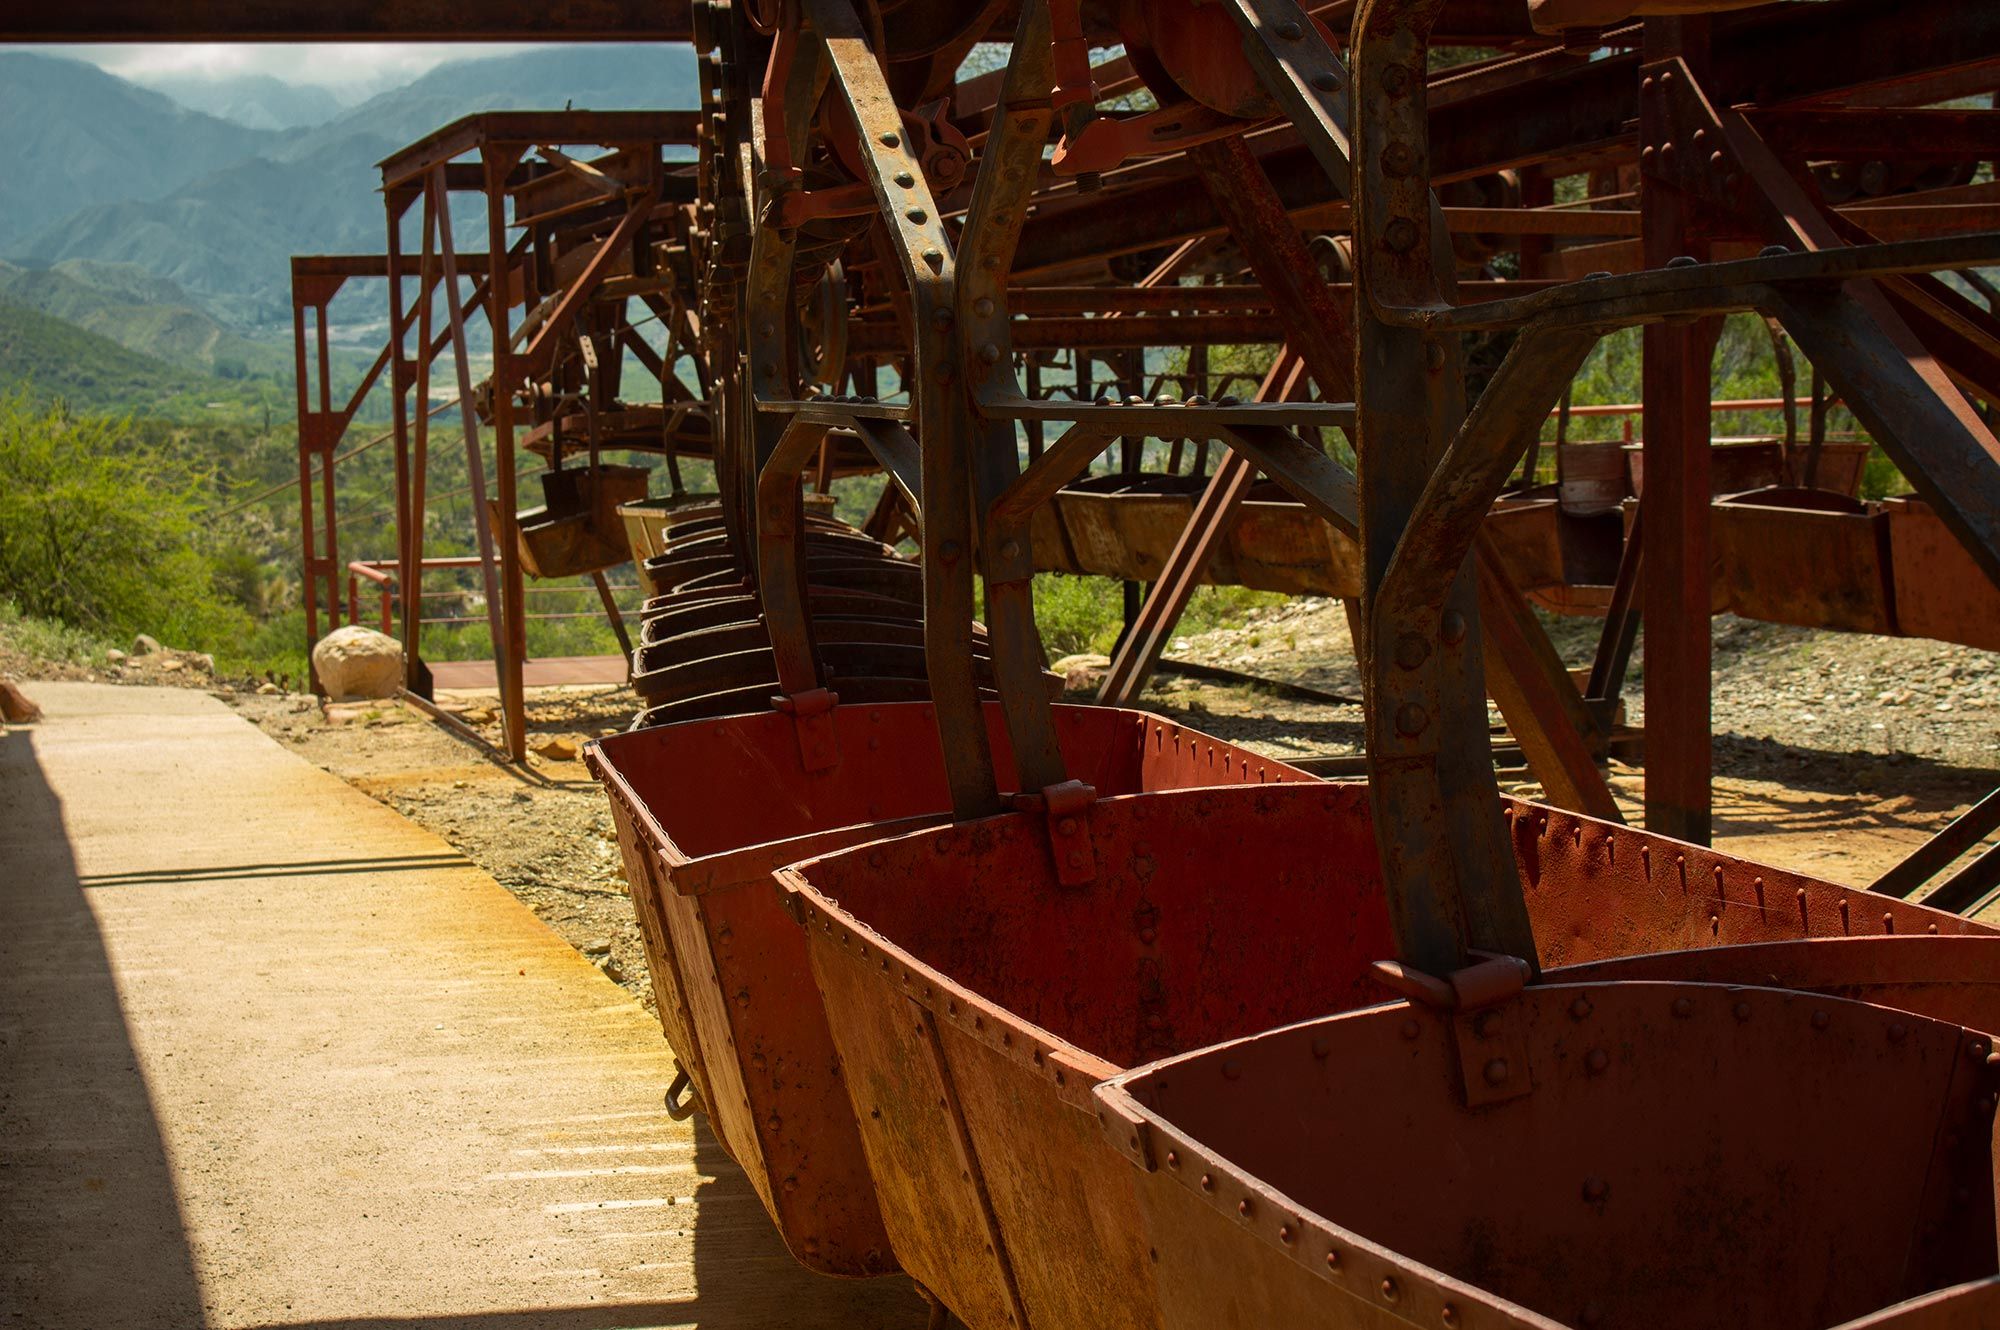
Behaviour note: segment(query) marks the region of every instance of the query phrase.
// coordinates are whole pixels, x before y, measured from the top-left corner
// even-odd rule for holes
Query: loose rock
[[[376,699],[395,697],[401,687],[403,675],[402,647],[394,638],[360,625],[347,625],[326,635],[315,645],[312,655],[313,665],[331,700]]]
[[[547,760],[568,762],[575,759],[578,751],[575,742],[566,736],[545,736],[536,740],[532,745],[532,751]]]
[[[142,656],[159,653],[163,648],[158,640],[147,634],[139,634],[134,640],[130,654],[134,656]]]

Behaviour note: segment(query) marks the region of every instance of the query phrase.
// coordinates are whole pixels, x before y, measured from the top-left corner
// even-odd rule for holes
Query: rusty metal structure
[[[1709,850],[1709,618],[1719,607],[1787,622],[1992,644],[2000,615],[2000,314],[1982,269],[2000,266],[2000,9],[1945,0],[951,0],[701,0],[677,10],[582,4],[567,19],[495,6],[490,31],[685,34],[699,50],[702,105],[692,114],[474,116],[384,162],[387,257],[300,261],[301,451],[308,573],[338,605],[330,471],[347,420],[325,387],[325,309],[346,276],[388,277],[404,586],[420,580],[431,361],[450,349],[475,485],[494,437],[495,503],[475,505],[510,747],[521,749],[524,579],[607,568],[618,449],[706,459],[716,493],[684,495],[640,565],[649,595],[631,666],[645,705],[634,729],[587,750],[612,801],[664,1028],[682,1067],[667,1110],[704,1111],[800,1261],[837,1276],[905,1272],[972,1330],[1081,1326],[1950,1327],[1990,1324],[2000,1300],[1996,1197],[2000,934],[1961,915],[2000,885],[1994,852],[1908,900],[2000,822],[1990,798],[1868,891]],[[1133,699],[1196,584],[1215,574],[1347,599],[1364,683],[1365,781],[1327,781],[1135,710],[1054,705],[1032,608],[1037,571],[1145,581],[1105,697]],[[1748,311],[1778,327],[1812,369],[1809,434],[1756,449],[1714,444],[1708,370],[1720,319]],[[1644,340],[1643,422],[1633,450],[1564,453],[1554,493],[1536,484],[1544,430],[1597,343],[1631,328]],[[450,32],[425,6],[335,6],[310,17],[190,5],[182,34]],[[1624,826],[1600,765],[1640,623],[1645,624],[1645,828]],[[1837,397],[1914,487],[1910,498],[1869,505],[1823,411]],[[618,400],[635,299],[673,329],[650,410]],[[1529,599],[1605,617],[1587,683],[1575,682]],[[1548,797],[1534,804],[1500,795],[1486,713],[1490,697]],[[806,492],[843,475],[882,478],[865,527],[839,522]],[[482,196],[485,253],[456,253],[450,195]],[[546,459],[544,511],[520,511],[516,450]],[[476,380],[466,320],[484,314],[495,369]],[[1215,349],[1262,344],[1269,367],[1247,378]],[[423,690],[421,635],[406,621],[412,691]],[[401,219],[422,204],[414,265]]]

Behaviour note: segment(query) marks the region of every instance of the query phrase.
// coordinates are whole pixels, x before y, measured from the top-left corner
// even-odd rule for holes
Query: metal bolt
[[[1396,663],[1404,669],[1416,669],[1426,660],[1430,652],[1429,644],[1416,634],[1405,634],[1399,639],[1395,656]]]
[[[1386,227],[1383,233],[1383,244],[1392,251],[1399,253],[1407,252],[1415,246],[1418,238],[1418,232],[1415,223],[1408,218],[1400,217],[1391,221]]]
[[[1389,175],[1399,177],[1406,176],[1412,173],[1417,163],[1417,154],[1410,144],[1398,139],[1385,146],[1382,156],[1383,170]]]
[[[1968,1057],[1975,1061],[1983,1060],[1986,1056],[1988,1051],[1987,1045],[1982,1041],[1974,1040],[1967,1045],[1967,1051]]]
[[[1325,1259],[1325,1263],[1330,1270],[1338,1270],[1341,1263],[1341,1256],[1339,1250],[1335,1249],[1327,1252]]]
[[[957,542],[947,540],[940,545],[939,552],[940,558],[945,561],[954,561],[960,556],[961,548]]]
[[[1608,1068],[1609,1061],[1608,1053],[1602,1049],[1593,1049],[1587,1056],[1586,1063],[1589,1070],[1592,1074],[1601,1073]]]
[[[906,218],[911,222],[917,224],[925,223],[928,219],[928,213],[923,208],[911,208],[906,211]]]
[[[1580,995],[1571,1004],[1569,1011],[1573,1019],[1580,1020],[1585,1019],[1592,1014],[1593,1008],[1588,998]]]
[[[1425,356],[1427,369],[1432,373],[1440,372],[1445,368],[1446,360],[1446,354],[1443,345],[1438,342],[1427,342],[1425,346]]]
[[[1202,1191],[1207,1192],[1212,1192],[1214,1188],[1214,1181],[1211,1175],[1204,1173],[1199,1180],[1199,1185]]]
[[[1658,156],[1658,149],[1652,145],[1646,145],[1642,149],[1640,154],[1642,165],[1649,167],[1654,164]]]
[[[1709,163],[1712,168],[1718,170],[1722,169],[1726,160],[1724,153],[1719,150],[1711,152],[1709,159]]]
[[[1901,1022],[1894,1022],[1887,1028],[1887,1036],[1891,1043],[1902,1043],[1908,1036],[1908,1027]]]
[[[1068,867],[1080,869],[1085,866],[1085,857],[1081,851],[1072,851],[1067,857]]]
[[[898,171],[893,178],[896,185],[906,189],[914,186],[914,177],[909,171]]]
[[[1759,252],[1758,258],[1771,258],[1784,256],[1792,253],[1787,246],[1780,244],[1774,244],[1763,247]]]
[[[1671,269],[1678,269],[1698,266],[1700,261],[1693,256],[1681,255],[1670,259],[1666,266]]]
[[[1314,1058],[1323,1060],[1330,1055],[1331,1047],[1330,1042],[1323,1037],[1316,1037],[1312,1042],[1311,1051]]]
[[[1222,1073],[1225,1079],[1232,1081],[1239,1080],[1242,1074],[1242,1068],[1240,1062],[1233,1060],[1228,1060],[1223,1064]]]
[[[1468,628],[1467,622],[1463,614],[1455,610],[1448,610],[1442,617],[1440,624],[1440,637],[1447,645],[1456,646],[1465,639]]]
[[[1177,1169],[1180,1165],[1180,1161],[1177,1152],[1169,1150],[1166,1156],[1166,1163],[1171,1168]]]
[[[1505,1058],[1494,1058],[1487,1062],[1483,1070],[1484,1078],[1489,1085],[1498,1086],[1506,1081],[1510,1073],[1510,1066]]]
[[[1750,1018],[1752,1011],[1750,1004],[1746,1002],[1738,1002],[1733,1009],[1734,1016],[1740,1022],[1746,1021]]]
[[[1613,273],[1607,270],[1590,272],[1586,274],[1584,280],[1598,280],[1607,279],[1613,276]]]
[[[1601,1202],[1608,1194],[1608,1183],[1602,1179],[1593,1177],[1585,1180],[1582,1191],[1583,1198],[1588,1202],[1593,1203]]]
[[[1246,1219],[1252,1218],[1254,1211],[1254,1207],[1250,1199],[1246,1197],[1238,1202],[1237,1209],[1240,1216]]]
[[[1823,1030],[1827,1028],[1830,1022],[1830,1015],[1824,1010],[1815,1010],[1811,1017],[1811,1025],[1816,1030]]]
[[[934,271],[941,271],[943,260],[943,255],[941,251],[934,247],[923,250],[922,257]]]
[[[1313,75],[1310,81],[1312,86],[1317,90],[1325,92],[1335,91],[1339,86],[1339,81],[1336,75],[1328,71],[1322,71]]]
[[[1392,96],[1399,96],[1408,91],[1412,81],[1412,72],[1406,65],[1392,64],[1385,67],[1382,74],[1382,86]]]
[[[982,318],[989,317],[995,312],[995,302],[991,297],[981,296],[974,303],[974,313]]]
[[[1001,352],[996,343],[986,342],[980,347],[979,354],[982,361],[988,364],[996,363],[1001,358]]]
[[[1295,21],[1288,21],[1280,23],[1275,30],[1278,37],[1286,41],[1297,41],[1302,37],[1303,33],[1301,25]]]
[[[1010,539],[1002,544],[1000,551],[1003,557],[1010,559],[1018,557],[1022,550],[1018,541]],[[1074,830],[1074,819],[1063,819],[1058,828],[1066,834]]]
[[[932,324],[938,331],[948,331],[953,325],[955,320],[952,310],[947,307],[939,306],[932,312]]]
[[[1412,702],[1403,705],[1396,713],[1396,721],[1399,732],[1407,736],[1413,736],[1422,732],[1427,726],[1429,718],[1426,709],[1418,703]]]
[[[1064,817],[1057,822],[1057,829],[1060,834],[1067,835],[1074,834],[1077,829],[1077,821],[1072,817]],[[1018,548],[1013,542],[1009,542],[1010,549],[1004,552],[1011,554],[1018,553]]]
[[[784,1180],[783,1185],[784,1189],[787,1193],[796,1191],[799,1184],[796,1176],[787,1176]]]
[[[1378,1286],[1380,1294],[1385,1301],[1391,1303],[1398,1301],[1400,1291],[1396,1281],[1393,1277],[1384,1277]]]
[[[1698,128],[1693,132],[1692,139],[1693,143],[1698,147],[1704,145],[1707,141],[1709,137],[1708,132],[1705,128]]]
[[[1278,1231],[1278,1236],[1281,1243],[1288,1246],[1293,1244],[1296,1240],[1296,1233],[1290,1225],[1281,1225]]]
[[[1649,75],[1642,79],[1642,91],[1651,92],[1655,90],[1656,84],[1655,78]]]
[[[879,136],[879,142],[884,146],[893,148],[900,145],[900,137],[895,131],[888,131]]]
[[[1419,1022],[1414,1019],[1407,1019],[1401,1027],[1401,1034],[1405,1040],[1414,1040],[1419,1036],[1421,1029]]]
[[[1692,1015],[1693,1006],[1692,1001],[1686,997],[1676,998],[1672,1005],[1673,1014],[1679,1018],[1686,1018]]]

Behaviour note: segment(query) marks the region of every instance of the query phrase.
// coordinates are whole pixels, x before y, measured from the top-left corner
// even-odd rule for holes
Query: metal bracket
[[[771,698],[774,708],[792,717],[803,768],[809,772],[828,770],[838,765],[841,754],[830,714],[839,701],[838,694],[822,687],[790,695],[778,695]]]
[[[1045,787],[1040,793],[1023,793],[1010,796],[1008,802],[1011,807],[1024,811],[1040,811],[1046,814],[1051,849],[1059,883],[1066,886],[1079,886],[1095,881],[1097,874],[1096,852],[1090,827],[1089,808],[1098,798],[1094,787],[1076,779]]]
[[[1372,968],[1379,981],[1408,999],[1450,1018],[1464,1096],[1468,1107],[1478,1107],[1525,1096],[1534,1090],[1526,1031],[1518,1014],[1508,1006],[1524,989],[1532,971],[1522,958],[1473,951],[1477,963],[1439,978],[1397,961],[1377,961]]]
[[[1134,158],[1164,154],[1242,132],[1255,123],[1186,100],[1128,117],[1097,116],[1074,133],[1065,134],[1056,147],[1050,166],[1058,177],[1107,172]]]

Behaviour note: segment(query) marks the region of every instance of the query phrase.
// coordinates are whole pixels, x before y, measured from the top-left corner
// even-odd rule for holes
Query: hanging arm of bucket
[[[854,432],[905,499],[912,514],[921,519],[921,474],[919,445],[914,437],[899,422],[858,417],[852,423]]]
[[[1023,790],[1040,791],[1069,782],[1042,681],[1042,653],[1034,620],[1032,582],[1034,567],[1029,527],[1035,513],[1063,486],[1079,476],[1118,436],[1107,429],[1080,424],[1068,428],[988,509],[981,536],[994,669]]]
[[[1370,748],[1383,759],[1376,773],[1383,799],[1398,807],[1446,807],[1437,762],[1445,742],[1486,745],[1484,724],[1466,734],[1444,737],[1435,718],[1446,714],[1439,648],[1466,633],[1441,602],[1440,591],[1461,576],[1482,520],[1597,339],[1596,330],[1571,327],[1525,328],[1430,476],[1375,592],[1373,613],[1387,667],[1373,672]],[[1464,874],[1456,858],[1442,863],[1432,851],[1434,835],[1412,822],[1379,833],[1396,840],[1387,851],[1428,880],[1426,890],[1460,897],[1459,911],[1474,947],[1533,958],[1533,938],[1516,879],[1486,880]],[[1482,811],[1500,835],[1498,804]]]
[[[805,587],[805,525],[800,473],[827,436],[832,422],[800,413],[793,417],[759,474],[756,514],[760,598],[774,656],[779,694],[777,705],[792,714],[806,770],[825,770],[839,762],[829,712],[838,697],[827,690],[821,680]]]
[[[988,505],[979,535],[985,571],[994,674],[1024,796],[1014,801],[1045,813],[1058,880],[1073,886],[1093,880],[1097,867],[1088,818],[1096,790],[1068,777],[1043,682],[1044,655],[1033,614],[1033,562],[1028,528],[1035,511],[1107,447],[1116,432],[1075,425],[1023,474],[1019,474],[1014,420],[995,411],[981,438],[979,493]],[[1005,78],[967,213],[957,304],[958,349],[976,411],[1024,399],[1012,369],[1006,283],[1053,121],[1054,45],[1048,0],[1025,0],[1018,21]]]
[[[1283,427],[1236,425],[1223,430],[1224,438],[1253,465],[1316,515],[1346,535],[1353,536],[1360,530],[1356,475],[1315,446]]]
[[[825,43],[837,87],[856,125],[868,180],[876,195],[884,234],[906,281],[914,318],[913,371],[908,385],[922,451],[923,569],[926,666],[954,812],[960,819],[988,815],[1001,809],[973,665],[971,624],[974,620],[972,471],[968,451],[976,430],[960,382],[953,328],[955,270],[951,247],[916,153],[907,142],[900,113],[850,0],[802,0],[803,12]]]
[[[1462,361],[1456,336],[1426,336],[1398,323],[1402,311],[1452,309],[1453,257],[1430,186],[1426,84],[1428,35],[1443,0],[1363,0],[1354,17],[1352,133],[1356,278],[1359,303],[1356,407],[1367,629],[1363,653],[1371,801],[1400,960],[1439,977],[1466,966],[1469,944],[1533,958],[1532,936],[1468,916],[1464,881],[1498,886],[1515,880],[1490,762],[1474,585],[1462,562],[1426,588],[1434,625],[1421,661],[1433,681],[1424,706],[1399,698],[1397,643],[1420,624],[1400,623],[1381,598],[1394,555],[1442,456],[1464,422]]]

